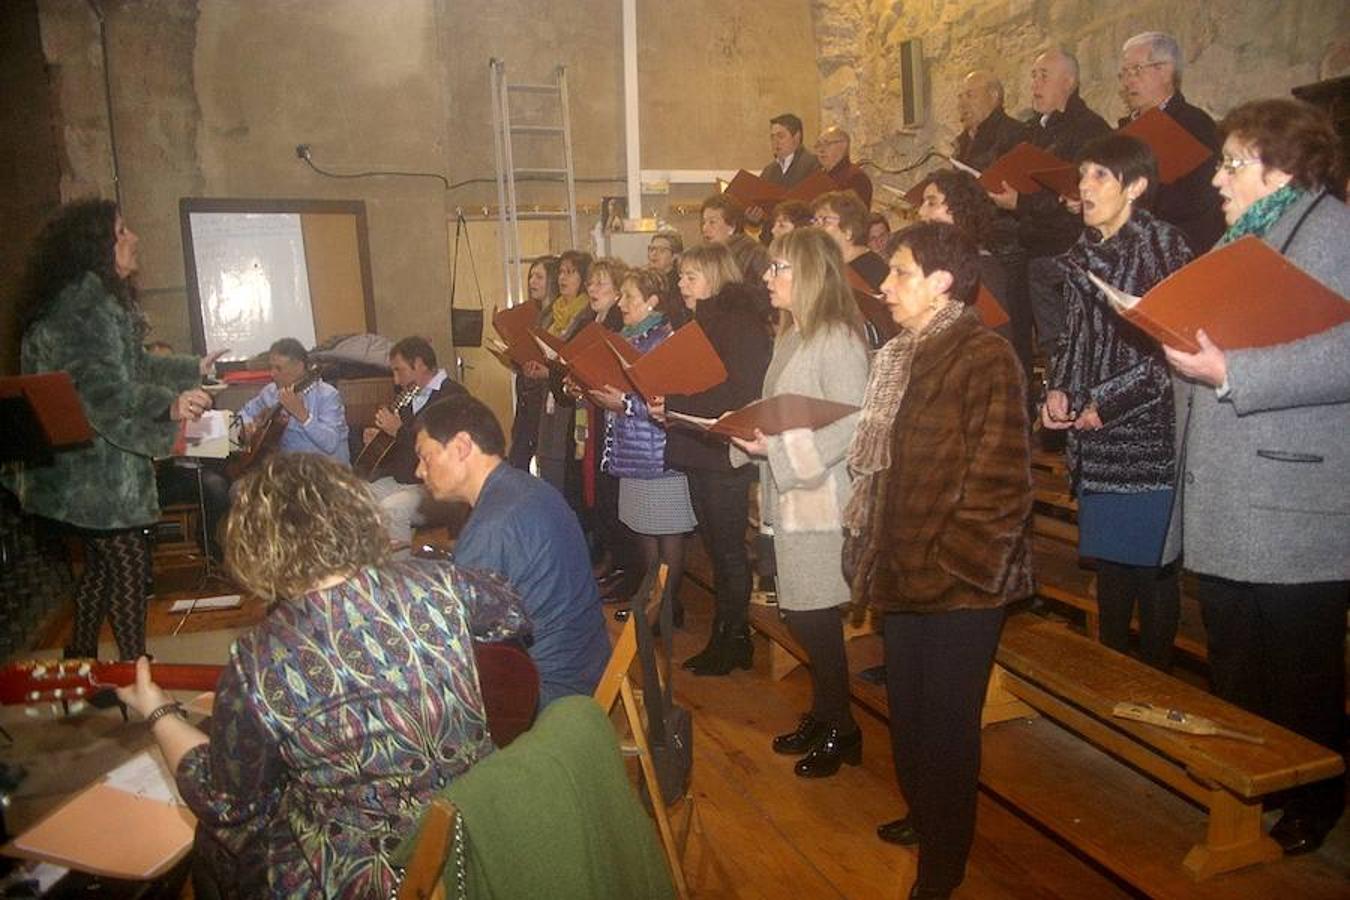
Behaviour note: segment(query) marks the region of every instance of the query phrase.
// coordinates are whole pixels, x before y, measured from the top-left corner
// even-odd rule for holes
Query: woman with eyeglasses
[[[861,760],[861,732],[851,713],[841,609],[851,598],[839,564],[843,545],[842,512],[851,487],[845,457],[859,418],[856,412],[818,430],[794,429],[767,437],[758,432],[752,441],[734,439],[732,465],[751,458],[760,466],[761,519],[772,528],[778,602],[792,635],[807,651],[812,684],[812,704],[795,729],[773,739],[773,749],[780,754],[802,756],[793,769],[799,777],[816,778],[833,776],[844,762],[856,766]],[[778,333],[763,388],[763,397],[793,394],[861,406],[868,376],[868,350],[861,315],[846,280],[843,257],[834,238],[819,228],[803,228],[775,239],[770,248],[771,263],[765,278],[774,308],[780,312]]]
[[[836,243],[845,261],[874,291],[878,291],[888,272],[885,260],[870,249],[867,242],[869,211],[853,191],[832,191],[819,196],[814,200],[812,225],[822,229]]]
[[[1167,671],[1179,619],[1180,599],[1176,551],[1163,552],[1176,482],[1175,409],[1171,375],[1159,343],[1119,316],[1088,276],[1093,275],[1129,293],[1141,295],[1192,258],[1181,230],[1154,217],[1145,208],[1157,183],[1156,161],[1147,146],[1134,138],[1115,134],[1089,142],[1079,155],[1080,189],[1085,232],[1061,261],[1065,281],[1066,323],[1046,372],[1047,393],[1040,412],[1043,428],[1067,431],[1067,458],[1078,502],[1079,554],[1096,560],[1101,643],[1123,653],[1128,650],[1132,615],[1137,604],[1140,624],[1140,654],[1146,663]]]
[[[746,535],[749,518],[749,492],[755,471],[751,465],[732,465],[724,440],[679,427],[667,430],[666,464],[685,472],[697,521],[714,574],[715,615],[707,646],[682,664],[699,676],[725,676],[735,668],[750,669],[754,653],[747,621],[751,581]],[[654,398],[648,410],[660,422],[668,410],[712,419],[759,399],[772,348],[766,316],[757,294],[746,285],[730,249],[723,243],[708,243],[688,249],[680,261],[680,289],[686,305],[723,362],[729,376],[723,383],[697,394]]]
[[[1344,325],[1282,345],[1242,350],[1219,347],[1200,330],[1197,354],[1166,348],[1167,360],[1191,384],[1185,418],[1183,496],[1174,530],[1183,542],[1187,567],[1198,574],[1212,687],[1218,695],[1340,753],[1345,743],[1344,641],[1350,574],[1350,325]],[[1221,194],[1227,228],[1219,246],[1254,235],[1343,296],[1350,296],[1350,212],[1343,201],[1345,184],[1339,139],[1327,115],[1304,102],[1276,99],[1244,103],[1221,120],[1222,160],[1213,182]],[[1343,777],[1292,790],[1271,836],[1291,855],[1317,849],[1340,816],[1345,802]]]

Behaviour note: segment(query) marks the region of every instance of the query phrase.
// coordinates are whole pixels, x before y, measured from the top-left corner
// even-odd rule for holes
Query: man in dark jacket
[[[1027,256],[1027,281],[1039,346],[1047,356],[1052,353],[1066,316],[1061,287],[1062,277],[1052,259],[1073,245],[1082,229],[1081,217],[1067,210],[1053,192],[1044,190],[1022,195],[1005,183],[1000,191],[992,191],[990,196],[1000,208],[1014,212],[1018,220],[1018,239]],[[1103,118],[1091,110],[1079,96],[1079,66],[1075,57],[1061,48],[1052,48],[1040,54],[1034,61],[1031,74],[1033,118],[1029,121],[1029,142],[1067,161],[1073,161],[1085,143],[1112,130]]]
[[[1143,32],[1124,42],[1119,75],[1123,95],[1131,114],[1120,121],[1121,127],[1154,107],[1160,108],[1212,152],[1210,157],[1189,173],[1169,184],[1158,184],[1151,211],[1159,218],[1177,226],[1184,234],[1193,252],[1198,255],[1208,251],[1223,233],[1225,227],[1220,195],[1211,182],[1216,169],[1221,142],[1213,119],[1201,109],[1188,103],[1181,92],[1181,75],[1184,62],[1179,45],[1173,36],[1158,32]]]
[[[1018,144],[1027,139],[1028,130],[1027,126],[1008,115],[1004,109],[1004,87],[989,71],[973,70],[965,76],[957,98],[958,113],[963,131],[956,138],[953,158],[971,167],[982,171]]]
[[[416,474],[418,460],[415,450],[415,428],[406,427],[421,410],[434,401],[452,395],[466,395],[467,391],[438,366],[435,351],[425,338],[413,336],[399,340],[390,351],[389,359],[398,395],[405,401],[396,408],[382,407],[376,412],[375,425],[363,431],[363,445],[367,448],[357,460],[358,469],[364,457],[369,463],[386,446],[387,450],[372,470],[370,488],[386,518],[387,529],[399,555],[406,555],[412,539],[412,528],[423,521],[420,509],[427,492]],[[371,442],[378,438],[380,442],[372,448]]]
[[[847,132],[837,126],[831,126],[819,135],[815,144],[815,150],[820,166],[831,178],[840,190],[852,190],[862,201],[864,205],[870,208],[873,192],[872,181],[861,168],[850,159],[851,137]]]
[[[774,159],[759,173],[761,178],[788,188],[793,187],[814,172],[820,169],[820,164],[815,156],[803,148],[804,133],[802,120],[796,114],[784,113],[770,119],[769,138]],[[745,217],[752,225],[759,225],[767,220],[767,211],[758,206],[751,206],[745,210]]]

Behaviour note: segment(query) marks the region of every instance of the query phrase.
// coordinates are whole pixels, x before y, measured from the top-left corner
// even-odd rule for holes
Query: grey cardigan
[[[786,610],[805,610],[835,607],[850,601],[850,591],[842,576],[842,512],[851,488],[845,459],[859,418],[856,412],[816,431],[791,431],[768,437],[768,456],[760,461],[761,518],[773,528],[779,605]],[[869,376],[868,348],[862,334],[838,325],[804,340],[795,330],[779,337],[764,381],[763,396],[798,394],[861,406]],[[732,466],[739,466],[750,459],[733,445],[730,451]]]
[[[1227,394],[1203,385],[1191,385],[1178,412],[1184,427],[1181,487],[1169,542],[1180,539],[1187,569],[1240,582],[1290,584],[1350,580],[1350,327],[1349,323],[1289,344],[1227,352]],[[1291,206],[1264,239],[1313,276],[1344,296],[1350,293],[1350,208],[1320,191]]]

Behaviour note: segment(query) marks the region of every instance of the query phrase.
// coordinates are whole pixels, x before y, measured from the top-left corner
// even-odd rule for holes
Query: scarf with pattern
[[[853,492],[843,514],[844,528],[860,535],[871,521],[876,477],[887,470],[891,463],[891,432],[911,376],[913,359],[920,344],[950,327],[964,312],[965,304],[949,299],[936,312],[931,320],[918,332],[902,330],[875,353],[858,425],[849,448],[847,461],[854,478]]]
[[[1222,246],[1247,235],[1264,236],[1289,207],[1305,196],[1307,192],[1295,187],[1290,183],[1251,204],[1234,224],[1224,233],[1215,246]]]
[[[585,292],[572,297],[559,296],[552,303],[546,315],[548,319],[546,330],[555,337],[563,334],[582,310],[588,303],[588,298]]]

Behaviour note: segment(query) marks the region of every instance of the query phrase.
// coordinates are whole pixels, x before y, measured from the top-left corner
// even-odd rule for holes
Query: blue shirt
[[[454,553],[456,564],[492,571],[504,577],[518,592],[533,628],[533,641],[529,650],[541,677],[540,708],[563,695],[593,693],[607,663],[611,650],[587,546],[576,516],[557,489],[524,471],[501,462],[489,475],[468,520],[456,542]]]
[[[350,456],[345,408],[339,391],[327,382],[319,381],[300,396],[310,417],[304,424],[292,415],[283,433],[278,448],[281,453],[309,452],[327,455],[344,464],[350,464]],[[240,416],[247,422],[253,422],[279,403],[277,385],[273,382],[263,387],[261,391],[240,409]]]

